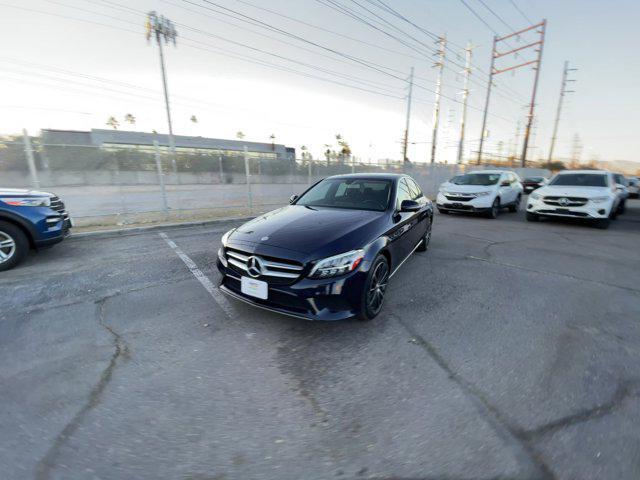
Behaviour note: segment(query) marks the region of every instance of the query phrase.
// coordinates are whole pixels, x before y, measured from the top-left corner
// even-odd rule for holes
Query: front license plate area
[[[241,292],[247,295],[258,298],[263,299],[268,299],[268,286],[267,282],[261,281],[253,278],[242,276],[241,279]]]

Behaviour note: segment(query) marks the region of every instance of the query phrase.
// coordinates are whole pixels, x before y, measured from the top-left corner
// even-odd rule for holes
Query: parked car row
[[[451,212],[479,213],[495,219],[502,208],[508,208],[512,213],[518,210],[523,194],[529,193],[526,209],[526,217],[528,221],[537,221],[541,218],[549,217],[580,218],[591,221],[599,228],[608,228],[610,221],[625,212],[627,198],[638,195],[638,181],[635,177],[629,180],[621,174],[598,170],[573,170],[561,171],[550,180],[540,177],[529,178],[522,181],[515,172],[502,170],[481,170],[459,175],[441,185],[436,202],[438,210],[445,215]]]

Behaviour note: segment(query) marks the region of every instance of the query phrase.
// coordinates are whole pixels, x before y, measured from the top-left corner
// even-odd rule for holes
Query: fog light
[[[599,209],[598,212],[598,214],[603,215],[605,215],[605,210],[603,209]]]
[[[527,207],[527,209],[529,209],[533,208],[532,204],[528,204]]]

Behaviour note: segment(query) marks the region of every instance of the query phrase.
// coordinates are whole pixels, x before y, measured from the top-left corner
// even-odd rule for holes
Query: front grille
[[[588,213],[584,212],[565,210],[561,210],[541,209],[543,210],[539,210],[535,213],[544,214],[548,214],[561,215],[579,217],[589,217]]]
[[[466,202],[471,200],[476,197],[467,196],[455,195],[445,195],[445,196],[448,200],[453,201]]]
[[[588,202],[588,198],[578,197],[573,197],[551,196],[544,196],[543,200],[545,204],[556,206],[583,206]],[[567,199],[568,203],[561,204],[559,201],[562,199]]]
[[[226,248],[225,255],[229,266],[236,272],[241,275],[248,276],[254,276],[249,273],[250,259],[254,256],[262,268],[262,273],[255,278],[261,279],[271,284],[290,284],[297,280],[300,276],[304,267],[302,264],[290,260],[260,255],[255,255],[249,252],[243,251],[236,248]]]
[[[50,208],[56,211],[62,216],[64,220],[68,220],[69,219],[69,215],[65,208],[65,204],[61,201],[59,197],[55,196],[51,196],[50,199],[51,205],[50,203]]]
[[[456,205],[447,203],[443,206],[447,209],[457,210],[466,211],[473,211],[475,210],[473,206],[469,205]]]

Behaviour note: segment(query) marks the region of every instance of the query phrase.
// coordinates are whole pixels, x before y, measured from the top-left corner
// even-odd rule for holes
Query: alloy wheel
[[[3,263],[7,261],[12,258],[15,253],[16,249],[16,244],[14,239],[5,232],[0,231],[0,263]]]
[[[369,289],[367,293],[367,307],[374,316],[378,314],[382,307],[383,302],[388,280],[388,276],[389,270],[386,262],[379,262],[376,266],[369,285]]]

